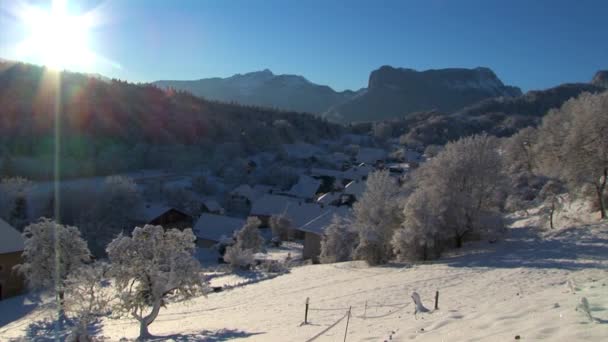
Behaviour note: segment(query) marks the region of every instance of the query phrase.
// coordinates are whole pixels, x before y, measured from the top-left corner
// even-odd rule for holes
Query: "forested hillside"
[[[57,73],[41,67],[20,63],[1,62],[0,67],[0,138],[3,148],[3,174],[17,174],[33,178],[49,178],[52,174],[52,163],[55,150],[55,130],[59,128],[63,176],[86,176],[112,173],[135,169],[164,167],[169,165],[173,168],[190,167],[211,158],[220,145],[238,155],[263,150],[275,149],[278,145],[298,140],[312,142],[337,135],[343,128],[308,114],[278,111],[266,108],[243,106],[207,101],[183,92],[166,91],[150,85],[133,84],[117,80],[105,81],[81,74],[66,72]],[[56,128],[55,112],[60,119]]]

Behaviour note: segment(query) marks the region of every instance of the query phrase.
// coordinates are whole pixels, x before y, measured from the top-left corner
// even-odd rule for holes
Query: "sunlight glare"
[[[57,69],[62,69],[78,67],[89,67],[94,60],[94,54],[89,50],[88,32],[91,26],[90,17],[85,15],[81,16],[70,15],[67,11],[67,4],[65,0],[54,0],[51,11],[45,11],[39,8],[30,8],[22,19],[29,31],[29,37],[20,47],[22,53],[34,56],[47,66]]]

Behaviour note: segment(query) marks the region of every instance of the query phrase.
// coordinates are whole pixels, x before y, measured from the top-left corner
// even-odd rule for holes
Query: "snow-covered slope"
[[[313,265],[296,268],[289,274],[265,281],[199,298],[185,304],[169,304],[150,327],[152,333],[176,341],[245,339],[257,341],[309,341],[317,335],[316,341],[343,341],[346,325],[345,313],[352,307],[352,315],[348,324],[347,341],[410,341],[512,341],[518,336],[524,341],[606,341],[608,333],[608,225],[595,224],[556,230],[542,236],[536,230],[525,226],[531,219],[516,221],[505,240],[495,244],[480,243],[471,245],[438,261],[409,267],[402,265],[369,268],[357,262],[328,265]],[[127,319],[113,320],[105,321],[100,333],[115,342],[123,337],[135,338],[138,332],[136,323]],[[0,341],[22,336],[33,318],[41,318],[39,309],[0,329]],[[414,318],[410,295],[412,291],[417,291],[428,308],[432,308],[436,289],[440,292],[439,310]],[[583,297],[588,300],[595,322],[591,322],[581,310],[575,310]],[[300,325],[304,318],[304,303],[308,296],[310,300],[309,325]],[[0,302],[0,313],[8,312]]]

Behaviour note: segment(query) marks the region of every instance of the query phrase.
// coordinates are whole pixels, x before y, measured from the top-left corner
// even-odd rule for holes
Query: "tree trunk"
[[[607,213],[606,204],[603,197],[605,188],[606,188],[606,184],[608,181],[608,168],[605,168],[603,172],[603,178],[600,183],[599,186],[596,186],[600,209],[601,219],[606,219],[607,217]]]
[[[151,336],[148,330],[148,327],[157,317],[161,307],[162,301],[163,300],[159,299],[154,302],[153,308],[149,315],[140,319],[139,318],[140,326],[140,334],[138,338],[138,340],[143,340],[146,338]]]
[[[456,248],[461,248],[463,244],[463,235],[458,234],[455,236],[455,240]]]
[[[553,229],[554,229],[554,223],[553,219],[554,217],[556,197],[554,196],[552,199],[550,214],[550,228]]]

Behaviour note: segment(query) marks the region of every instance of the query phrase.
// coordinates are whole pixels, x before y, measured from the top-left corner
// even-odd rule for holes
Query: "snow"
[[[385,150],[377,148],[360,148],[360,149],[357,155],[357,161],[364,163],[372,164],[379,160],[384,160],[388,154]]]
[[[252,203],[251,215],[262,215],[269,216],[284,213],[287,209],[290,204],[295,202],[297,204],[294,198],[286,197],[288,196],[272,195],[268,194],[263,196]]]
[[[318,215],[311,220],[306,223],[298,228],[300,230],[313,233],[318,235],[322,235],[327,227],[330,225],[335,215],[346,218],[350,218],[352,215],[352,211],[350,208],[342,206],[343,207],[330,207],[324,210]]]
[[[142,222],[149,222],[157,218],[173,208],[159,203],[147,203],[139,213],[140,215],[136,219]]]
[[[226,216],[204,213],[203,213],[195,224],[193,231],[198,238],[206,239],[219,242],[222,237],[231,237],[235,231],[242,228],[245,223],[245,220]]]
[[[368,267],[359,262],[294,267],[289,274],[197,298],[189,302],[169,304],[161,310],[158,318],[150,327],[151,333],[170,341],[222,340],[279,341],[306,341],[319,334],[317,341],[343,341],[346,324],[345,313],[352,308],[347,337],[348,341],[512,341],[518,335],[524,341],[605,341],[608,336],[608,223],[594,223],[542,232],[528,225],[539,218],[533,214],[527,217],[513,217],[514,222],[505,240],[492,244],[484,242],[467,244],[464,249],[448,253],[440,260],[413,265],[395,264],[379,267]],[[33,322],[53,313],[50,307],[43,305],[34,309],[20,310],[27,306],[25,296],[0,303],[0,322],[13,321],[0,329],[0,341],[24,336]],[[105,318],[98,333],[113,342],[123,338],[134,339],[138,333],[138,325],[134,320]],[[420,313],[414,318],[414,306],[410,297],[416,291],[430,313]],[[595,322],[591,322],[578,307],[583,297],[587,299]],[[306,297],[310,298],[309,324],[302,325]],[[433,310],[436,289],[440,292],[438,310]]]
[[[9,224],[0,218],[0,254],[11,253],[25,250],[24,249],[24,241],[20,233],[14,228]]]
[[[289,159],[307,159],[318,155],[322,153],[322,149],[318,146],[306,143],[298,143],[294,144],[283,144],[282,146]]]
[[[353,181],[349,183],[345,186],[344,194],[349,194],[355,196],[355,198],[360,198],[363,193],[365,192],[366,186],[366,182],[364,181]]]
[[[322,182],[319,180],[306,175],[300,175],[298,182],[294,186],[293,184],[292,188],[286,193],[295,197],[306,199],[310,199],[314,198]]]

